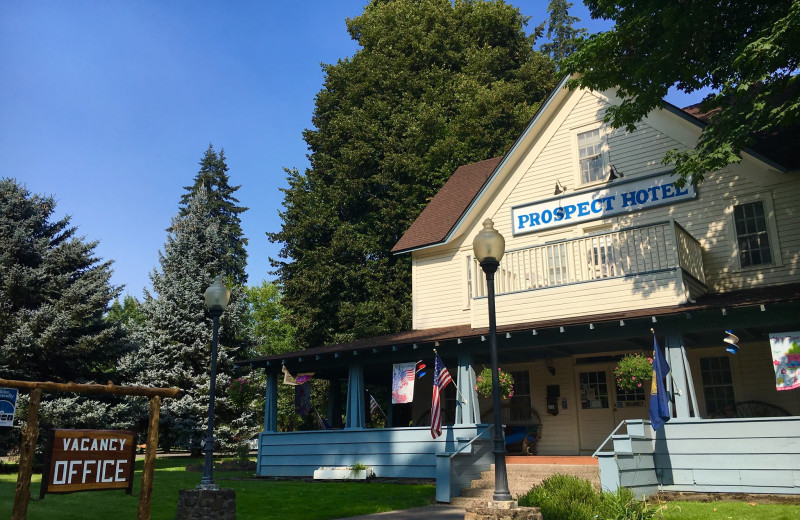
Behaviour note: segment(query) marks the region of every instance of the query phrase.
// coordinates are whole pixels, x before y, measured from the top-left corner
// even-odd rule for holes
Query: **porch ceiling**
[[[682,334],[687,348],[721,344],[725,329],[733,328],[742,341],[766,339],[768,333],[795,330],[800,326],[800,283],[782,286],[708,295],[694,303],[685,305],[616,313],[596,314],[566,319],[541,321],[498,327],[498,344],[501,362],[518,362],[536,359],[605,352],[611,350],[638,350],[652,346],[651,327],[661,336],[668,331],[677,331]],[[488,329],[474,329],[467,325],[403,332],[340,344],[323,346],[284,354],[236,361],[236,365],[264,368],[270,372],[279,372],[283,363],[293,372],[315,371],[318,377],[327,379],[346,378],[348,366],[357,358],[365,365],[388,365],[413,359],[430,359],[432,349],[436,347],[448,366],[461,351],[470,351],[477,363],[488,363]],[[372,372],[368,368],[365,372],[368,382]]]

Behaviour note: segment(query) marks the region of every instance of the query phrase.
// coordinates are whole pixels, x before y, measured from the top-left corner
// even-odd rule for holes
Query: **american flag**
[[[452,378],[437,353],[435,353],[435,358],[433,378],[433,389],[431,411],[431,433],[433,440],[441,435],[441,428],[442,424],[440,392],[449,384],[452,382]]]
[[[370,393],[370,415],[374,415],[379,408],[378,402],[375,399]]]

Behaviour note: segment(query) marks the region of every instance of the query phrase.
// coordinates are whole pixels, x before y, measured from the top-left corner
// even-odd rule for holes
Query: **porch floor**
[[[575,465],[598,466],[598,459],[590,456],[535,456],[537,455],[527,456],[506,456],[506,464],[510,465],[514,464],[527,465],[539,464],[562,465]]]

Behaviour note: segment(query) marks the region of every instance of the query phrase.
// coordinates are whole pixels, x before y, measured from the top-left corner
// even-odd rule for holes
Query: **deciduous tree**
[[[613,30],[590,36],[577,51],[564,62],[566,72],[581,74],[570,83],[599,90],[614,88],[623,100],[621,105],[608,108],[606,119],[612,126],[631,128],[654,108],[665,106],[663,99],[673,85],[686,93],[708,88],[716,92],[705,99],[702,110],[713,115],[693,150],[672,150],[665,156],[665,164],[674,161],[679,185],[689,181],[697,183],[707,174],[739,161],[741,150],[767,135],[797,127],[800,116],[800,90],[797,73],[800,56],[800,0],[664,1],[584,0],[593,17],[611,20],[615,23]]]

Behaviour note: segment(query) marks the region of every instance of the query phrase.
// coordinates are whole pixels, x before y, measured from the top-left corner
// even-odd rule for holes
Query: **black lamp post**
[[[488,293],[489,331],[492,377],[492,393],[494,412],[494,434],[493,438],[494,446],[493,451],[495,458],[495,487],[493,497],[494,502],[509,502],[513,499],[509,493],[505,457],[505,445],[502,432],[502,425],[501,402],[499,391],[500,384],[499,380],[496,321],[494,275],[497,270],[505,248],[505,241],[502,235],[494,229],[492,219],[486,219],[483,224],[484,228],[478,233],[473,242],[473,250],[475,257],[479,262],[486,276]]]
[[[214,421],[215,391],[218,338],[219,318],[229,303],[230,292],[222,282],[220,274],[213,283],[204,293],[205,302],[213,321],[213,328],[211,360],[207,435],[205,441],[205,456],[203,476],[197,489],[219,489],[212,479],[214,439],[213,435]]]

